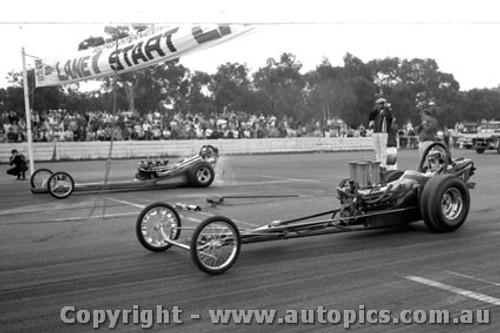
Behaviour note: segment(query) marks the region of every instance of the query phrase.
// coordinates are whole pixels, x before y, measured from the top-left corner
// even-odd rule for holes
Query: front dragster
[[[48,169],[39,169],[31,176],[31,190],[33,194],[50,193],[54,198],[63,199],[69,197],[74,191],[81,192],[93,192],[105,190],[108,191],[124,191],[143,190],[175,187],[181,184],[185,184],[195,187],[209,187],[215,178],[215,173],[214,169],[218,159],[218,149],[210,145],[204,145],[197,154],[179,162],[171,164],[167,161],[153,160],[141,161],[133,181],[111,182],[79,183],[75,184],[73,177],[68,172],[53,172]]]
[[[195,228],[183,227],[180,216],[172,204],[159,202],[152,204],[142,210],[136,221],[136,234],[141,245],[150,251],[161,252],[173,246],[189,251],[193,261],[199,269],[209,274],[219,274],[229,269],[234,263],[239,255],[241,244],[318,235],[338,232],[368,230],[376,228],[400,226],[423,219],[426,225],[432,230],[438,232],[448,232],[456,230],[465,222],[469,211],[470,203],[469,189],[475,186],[469,181],[475,170],[473,162],[465,158],[452,159],[449,151],[443,144],[437,143],[430,146],[421,159],[417,170],[380,172],[379,164],[368,161],[351,163],[350,178],[342,181],[337,188],[337,196],[340,202],[340,208],[288,220],[276,220],[266,225],[253,229],[240,231],[231,219],[221,216],[213,216],[203,221]],[[193,230],[188,243],[177,241],[182,230]]]
[[[140,162],[135,178],[140,181],[144,181],[158,179],[166,179],[178,176],[182,174],[186,175],[189,184],[194,187],[207,187],[213,182],[215,174],[214,170],[218,157],[218,150],[216,147],[209,145],[204,145],[200,150],[199,154],[193,156],[176,163],[170,165],[168,160],[149,160]]]

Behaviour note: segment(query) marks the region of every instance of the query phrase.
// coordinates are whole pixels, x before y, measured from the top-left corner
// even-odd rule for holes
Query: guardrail
[[[157,157],[181,157],[197,153],[203,144],[209,144],[217,147],[223,155],[282,153],[311,152],[325,152],[363,150],[373,150],[373,143],[371,137],[338,137],[334,138],[312,137],[302,137],[300,138],[282,138],[195,140],[142,141],[114,141],[112,148],[112,158],[117,159]],[[110,148],[110,142],[99,142],[61,142],[33,143],[33,153],[35,161],[91,160],[96,159],[107,159]],[[16,149],[28,157],[28,144],[24,143],[0,144],[0,163],[8,163],[12,148]]]

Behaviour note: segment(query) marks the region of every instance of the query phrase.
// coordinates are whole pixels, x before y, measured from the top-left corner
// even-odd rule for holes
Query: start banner
[[[151,28],[134,35],[90,49],[79,52],[73,56],[57,59],[35,59],[35,67],[36,87],[63,85],[110,75],[129,72],[178,58],[227,41],[240,36],[252,30],[253,26],[245,25],[214,25],[197,25],[189,26],[185,25]]]

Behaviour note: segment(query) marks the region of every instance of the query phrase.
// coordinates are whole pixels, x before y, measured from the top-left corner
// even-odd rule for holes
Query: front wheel
[[[485,150],[484,148],[477,148],[476,151],[478,154],[483,154]]]
[[[177,240],[180,234],[181,219],[174,207],[167,203],[157,202],[159,203],[154,203],[144,208],[139,215],[136,222],[136,235],[141,245],[147,249],[154,252],[161,252],[166,250],[172,246],[167,240]]]
[[[230,268],[236,261],[240,251],[241,245],[241,238],[237,226],[228,218],[220,216],[215,216],[207,219],[200,224],[195,230],[191,239],[190,250],[192,260],[199,269],[211,275],[221,274]]]
[[[64,172],[56,172],[49,177],[48,182],[48,190],[51,195],[55,198],[60,199],[64,199],[70,196],[75,188],[75,184],[73,179],[68,173]]]
[[[31,177],[30,180],[31,187],[34,189],[41,188],[46,188],[48,183],[48,180],[53,173],[50,169],[41,168],[41,169],[36,170]]]
[[[422,191],[420,199],[420,209],[422,217],[426,225],[432,230],[438,232],[448,232],[457,230],[466,220],[470,207],[470,194],[468,189],[464,182],[459,178],[451,174],[442,174],[434,177],[428,180]]]

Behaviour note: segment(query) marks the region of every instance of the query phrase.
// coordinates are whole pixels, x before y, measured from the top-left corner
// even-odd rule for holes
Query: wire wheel
[[[39,169],[34,172],[30,179],[30,183],[32,188],[46,188],[48,183],[48,180],[53,173],[52,171],[48,169],[42,168],[43,169]]]
[[[180,234],[181,222],[180,217],[174,207],[166,203],[159,202],[149,205],[142,210],[136,221],[136,235],[141,245],[147,249],[154,252],[160,252],[166,250],[173,245],[166,241],[169,240],[177,240]]]
[[[227,218],[219,216],[215,216],[204,221],[197,227],[192,236],[190,250],[193,261],[199,269],[209,274],[214,275],[223,273],[231,267],[237,259],[241,246],[241,240],[239,232],[234,222]]]
[[[58,199],[65,199],[71,195],[75,187],[74,181],[72,177],[68,173],[64,172],[56,172],[49,177],[48,182],[48,190],[50,194],[54,197]]]

